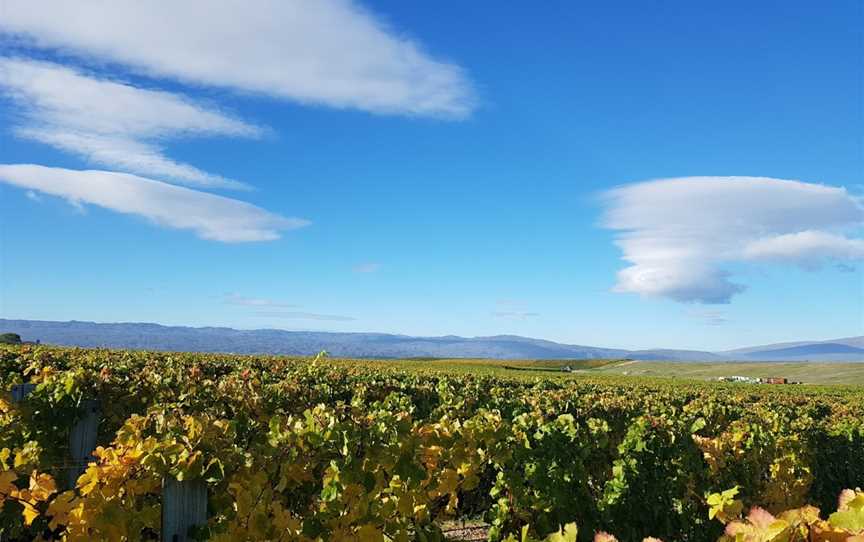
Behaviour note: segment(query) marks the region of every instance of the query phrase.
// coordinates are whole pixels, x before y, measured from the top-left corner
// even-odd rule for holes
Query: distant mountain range
[[[507,335],[468,338],[455,336],[421,337],[375,333],[352,333],[289,331],[268,329],[240,330],[230,328],[165,326],[149,323],[99,323],[76,321],[64,322],[0,319],[0,332],[16,332],[25,340],[58,345],[90,347],[107,347],[151,350],[308,355],[324,350],[337,357],[398,358],[442,358],[559,359],[627,358],[643,360],[720,361],[864,361],[864,336],[831,340],[772,344],[720,352],[666,349],[632,350],[563,344],[550,341]]]

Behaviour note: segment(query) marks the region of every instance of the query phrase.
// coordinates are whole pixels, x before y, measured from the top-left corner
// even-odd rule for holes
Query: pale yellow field
[[[718,363],[710,362],[624,362],[610,364],[590,371],[595,374],[611,374],[633,376],[643,376],[711,380],[721,376],[782,377],[808,384],[847,384],[864,385],[864,362],[835,363],[819,362],[789,362],[779,363],[729,362]]]

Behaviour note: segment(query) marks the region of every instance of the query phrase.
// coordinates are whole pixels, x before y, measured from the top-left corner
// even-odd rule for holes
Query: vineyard
[[[500,374],[456,372],[435,364],[287,358],[70,349],[25,345],[0,347],[0,540],[13,540],[420,541],[445,541],[444,522],[467,519],[483,521],[489,541],[638,541],[649,537],[669,541],[864,541],[864,477],[864,387],[778,387],[568,375]]]

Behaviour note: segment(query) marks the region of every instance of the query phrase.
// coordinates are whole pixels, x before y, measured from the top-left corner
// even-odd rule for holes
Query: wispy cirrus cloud
[[[689,312],[688,315],[692,318],[699,321],[708,326],[719,326],[724,325],[730,322],[729,319],[723,311],[713,310],[695,310]]]
[[[791,264],[810,270],[817,269],[827,262],[838,264],[864,259],[864,241],[861,237],[864,208],[860,199],[848,193],[844,188],[781,179],[744,177],[690,177],[650,181],[617,188],[605,193],[606,213],[603,224],[616,232],[616,242],[631,265],[618,273],[616,291],[663,297],[682,302],[727,303],[747,286],[732,281],[728,265],[742,262]]]
[[[235,293],[229,293],[224,296],[224,302],[227,304],[250,307],[297,308],[298,305],[291,304],[264,298],[257,298],[245,297]]]
[[[57,50],[86,59],[108,60],[149,76],[171,78],[195,85],[206,85],[254,92],[302,103],[363,110],[378,113],[457,118],[468,116],[477,103],[472,86],[461,67],[431,57],[418,43],[395,30],[353,0],[254,0],[243,4],[194,0],[181,2],[120,0],[108,2],[53,2],[46,0],[5,0],[0,21],[0,30],[31,46]]]
[[[353,267],[353,271],[356,273],[374,273],[378,271],[382,268],[382,264],[371,262],[359,264]]]
[[[169,228],[190,230],[203,239],[232,243],[274,240],[280,238],[281,232],[306,226],[310,222],[297,218],[288,218],[267,211],[249,203],[129,174],[108,171],[53,168],[29,164],[0,165],[0,181],[28,190],[59,197],[77,205],[91,204],[113,211],[142,217],[155,224]]]
[[[541,315],[537,312],[519,311],[497,311],[492,314],[498,318],[517,320],[525,320],[531,318],[539,317]]]
[[[297,319],[327,321],[340,321],[344,322],[357,320],[356,318],[348,316],[300,311],[282,310],[280,309],[301,308],[301,306],[287,303],[267,298],[246,297],[236,293],[229,293],[224,296],[224,303],[239,306],[260,309],[252,315],[260,317],[283,319]]]
[[[323,314],[294,311],[259,311],[254,315],[261,317],[285,319],[298,319],[307,320],[330,321],[337,321],[342,322],[355,321],[356,318],[348,316],[327,314]]]
[[[0,93],[13,101],[17,108],[17,118],[13,120],[13,130],[18,136],[40,142],[80,156],[92,163],[120,169],[129,172],[195,185],[220,188],[247,188],[244,184],[168,158],[159,143],[168,139],[208,136],[260,137],[262,129],[211,108],[206,108],[179,94],[139,88],[126,83],[97,77],[57,64],[18,58],[0,57]]]
[[[539,317],[540,313],[532,311],[526,310],[523,302],[511,299],[502,299],[495,302],[496,308],[492,313],[494,317],[502,319],[513,320],[524,320]]]

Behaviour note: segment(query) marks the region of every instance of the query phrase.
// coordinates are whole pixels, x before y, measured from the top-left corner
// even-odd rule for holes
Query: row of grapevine
[[[197,540],[442,540],[441,519],[481,517],[490,524],[490,540],[591,540],[595,533],[611,532],[624,541],[653,536],[667,540],[790,540],[816,532],[855,537],[855,523],[831,524],[810,506],[856,518],[859,499],[846,493],[838,511],[837,497],[844,489],[864,486],[864,391],[853,388],[776,389],[728,385],[597,378],[470,376],[441,369],[403,370],[393,363],[26,347],[0,348],[0,391],[25,383],[34,385],[24,402],[0,395],[0,530],[5,540],[159,540],[166,479],[206,486],[206,522],[187,534]],[[70,430],[82,415],[82,403],[97,399],[102,406],[93,460],[72,486],[65,482]],[[769,515],[776,524],[768,537],[763,528]],[[756,515],[741,516],[742,510],[758,506]]]

